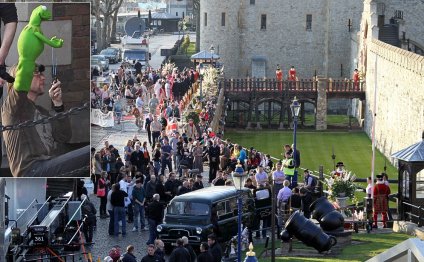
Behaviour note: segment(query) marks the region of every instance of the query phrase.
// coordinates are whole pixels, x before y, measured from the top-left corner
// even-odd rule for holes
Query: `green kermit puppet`
[[[44,43],[55,48],[60,48],[63,44],[63,40],[54,36],[50,39],[44,36],[41,29],[41,22],[52,18],[52,15],[46,6],[40,5],[32,11],[29,23],[23,29],[18,39],[18,49],[19,59],[14,86],[16,91],[24,91],[28,92],[30,88],[36,64],[36,60],[44,50]]]

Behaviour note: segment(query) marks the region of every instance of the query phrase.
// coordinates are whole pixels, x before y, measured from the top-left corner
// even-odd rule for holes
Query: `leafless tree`
[[[119,7],[122,5],[123,1],[124,0],[119,0],[118,6],[119,6],[114,13],[113,16],[112,22],[111,35],[110,34],[111,39],[115,40],[116,38],[116,32],[117,22],[117,18],[119,10]]]
[[[92,15],[96,17],[96,30],[97,46],[98,50],[102,50],[110,44],[110,39],[115,38],[116,30],[117,14],[119,9],[123,2],[123,0],[115,1],[117,0],[91,0],[92,8]]]
[[[196,22],[196,52],[199,52],[200,50],[200,0],[193,0],[193,15],[195,16]]]

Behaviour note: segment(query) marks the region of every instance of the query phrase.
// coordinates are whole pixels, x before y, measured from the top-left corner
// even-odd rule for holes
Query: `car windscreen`
[[[176,201],[172,201],[174,202],[170,203],[167,209],[167,214],[170,215],[191,216],[209,216],[210,210],[209,205],[202,203],[190,202]]]
[[[98,61],[105,62],[107,61],[106,57],[102,55],[95,55],[97,56],[92,56],[91,59],[97,59]]]
[[[91,63],[94,64],[99,64],[100,63],[100,59],[93,57],[91,57]]]
[[[102,55],[114,55],[114,51],[113,50],[109,50],[105,49],[107,50],[103,50],[99,53]]]
[[[133,60],[145,61],[146,59],[146,53],[145,51],[137,50],[126,50],[124,53],[124,59]]]

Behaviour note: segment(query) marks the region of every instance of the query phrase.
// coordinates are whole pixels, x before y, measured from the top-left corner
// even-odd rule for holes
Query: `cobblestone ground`
[[[116,245],[120,246],[123,252],[128,245],[135,245],[135,255],[138,262],[147,252],[146,243],[148,239],[148,231],[136,232],[131,232],[133,224],[127,223],[127,234],[125,238],[120,235],[119,237],[113,237],[108,235],[108,227],[109,219],[101,219],[98,216],[96,230],[94,234],[93,242],[96,243],[89,248],[95,262],[99,257],[103,262],[103,259],[111,248]],[[96,126],[92,126],[91,131],[91,140],[92,146],[98,150],[102,148],[106,140],[116,148],[121,156],[123,155],[123,149],[128,139],[132,139],[135,134],[141,142],[148,141],[147,132],[143,130],[140,132],[134,122],[125,122],[123,125],[123,129],[121,132],[121,126],[117,125],[111,128],[103,128]],[[208,181],[208,167],[205,165],[203,175],[203,182],[205,186],[209,186]],[[95,195],[91,195],[90,199],[98,210],[100,204],[100,200]]]

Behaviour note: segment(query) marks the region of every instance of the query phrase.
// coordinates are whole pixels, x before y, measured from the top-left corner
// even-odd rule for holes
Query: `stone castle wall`
[[[315,1],[301,0],[293,1],[283,0],[256,1],[255,5],[250,5],[250,0],[231,0],[227,1],[209,0],[201,0],[201,25],[200,46],[201,50],[208,50],[212,43],[218,52],[225,67],[225,73],[227,77],[243,77],[252,75],[252,60],[258,59],[265,62],[265,71],[266,77],[275,77],[275,71],[277,63],[281,65],[285,78],[291,65],[295,66],[299,78],[309,78],[316,74],[335,78],[350,77],[353,70],[351,60],[350,42],[351,34],[348,30],[348,20],[351,19],[351,32],[359,31],[360,17],[363,6],[361,1],[339,1],[319,0]],[[306,30],[306,14],[312,14],[312,30]],[[266,30],[260,28],[262,13],[267,15]],[[221,14],[226,13],[226,26],[221,26]],[[207,26],[204,25],[205,13],[207,13]]]
[[[367,88],[366,92],[365,119],[364,129],[371,138],[372,130],[372,118],[374,110],[375,86],[377,87],[376,118],[376,124],[375,135],[377,148],[388,157],[393,153],[419,141],[420,141],[424,127],[424,57],[390,45],[373,38],[368,45]],[[377,68],[373,69],[377,59]]]
[[[239,28],[238,27],[238,15],[239,5],[234,3],[234,1],[223,1],[212,0],[208,1],[201,1],[200,8],[200,50],[209,50],[211,45],[214,44],[215,52],[221,56],[220,62],[224,63],[225,72],[235,75],[239,73],[238,67],[241,51],[239,41],[241,37]],[[221,13],[226,12],[225,26],[221,26]],[[207,26],[205,26],[205,12],[207,15]]]

